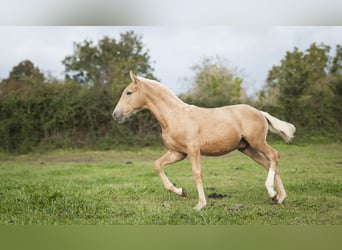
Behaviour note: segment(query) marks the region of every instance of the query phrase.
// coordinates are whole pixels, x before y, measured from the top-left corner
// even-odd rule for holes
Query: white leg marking
[[[270,197],[273,198],[276,194],[276,192],[274,190],[274,182],[275,172],[271,167],[268,172],[268,174],[265,185],[267,190]]]

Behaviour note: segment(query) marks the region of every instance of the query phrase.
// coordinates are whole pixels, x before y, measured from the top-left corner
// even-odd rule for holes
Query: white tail
[[[280,120],[266,112],[260,111],[267,120],[269,125],[269,130],[274,133],[279,134],[286,142],[290,142],[294,136],[294,134],[296,130],[295,126],[293,124]]]

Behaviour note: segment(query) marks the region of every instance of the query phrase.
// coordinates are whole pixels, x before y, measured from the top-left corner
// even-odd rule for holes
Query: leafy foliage
[[[1,150],[23,153],[31,151],[37,147],[46,148],[85,147],[107,149],[122,145],[147,145],[159,143],[159,126],[149,112],[143,112],[123,125],[119,125],[113,121],[111,115],[123,89],[129,81],[128,72],[130,68],[150,78],[155,78],[152,74],[153,69],[150,65],[148,50],[144,50],[141,38],[132,32],[121,34],[119,41],[105,37],[96,45],[91,41],[75,44],[75,50],[73,56],[67,56],[63,62],[66,67],[66,79],[62,81],[51,78],[46,78],[34,64],[28,60],[21,62],[13,68],[8,77],[0,83],[0,132]]]
[[[153,69],[150,62],[150,57],[147,50],[145,50],[142,41],[141,42],[142,37],[137,35],[132,31],[123,33],[121,33],[119,41],[114,38],[105,37],[96,44],[92,41],[85,40],[83,43],[74,43],[74,53],[66,57],[63,61],[66,71],[66,79],[72,79],[79,83],[93,86],[110,85],[117,90],[122,89],[127,83],[127,71],[132,70],[148,77],[153,78],[152,73]]]
[[[195,75],[192,88],[187,93],[182,95],[181,98],[190,103],[205,107],[214,107],[241,102],[241,93],[242,89],[241,85],[244,80],[236,74],[234,70],[229,68],[227,60],[218,56],[216,57],[203,57],[200,62],[192,67]]]
[[[323,131],[336,129],[340,131],[341,123],[341,88],[342,84],[341,59],[341,46],[336,46],[336,54],[333,58],[329,55],[330,47],[323,44],[319,45],[313,43],[308,50],[303,52],[296,48],[291,52],[287,52],[285,57],[278,66],[273,66],[268,75],[266,89],[260,93],[261,104],[269,109],[274,110],[285,119],[296,124],[299,127],[308,131]]]

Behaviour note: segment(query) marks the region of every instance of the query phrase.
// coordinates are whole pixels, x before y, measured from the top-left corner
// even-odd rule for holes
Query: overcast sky
[[[342,27],[327,26],[323,27],[314,27],[306,26],[302,27],[266,26],[203,26],[197,25],[188,27],[176,26],[138,26],[134,27],[126,26],[101,27],[97,26],[88,27],[82,26],[42,26],[38,27],[22,26],[0,26],[0,53],[1,57],[0,74],[1,79],[8,77],[9,71],[22,60],[29,59],[45,73],[50,73],[58,78],[62,78],[64,68],[61,62],[66,56],[73,53],[73,43],[90,39],[96,42],[106,36],[118,38],[121,32],[133,30],[138,34],[142,35],[142,40],[150,54],[155,76],[160,79],[162,83],[178,94],[187,90],[191,83],[183,78],[193,78],[193,73],[190,67],[199,62],[203,56],[214,56],[218,55],[227,59],[231,65],[238,68],[245,80],[243,85],[248,88],[248,93],[252,93],[261,88],[272,65],[279,65],[280,60],[284,58],[286,51],[292,51],[295,46],[304,51],[313,43],[323,43],[332,47],[332,55],[336,44],[342,44]]]

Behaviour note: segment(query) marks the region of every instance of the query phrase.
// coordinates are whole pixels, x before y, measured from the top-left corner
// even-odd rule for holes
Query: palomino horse
[[[155,161],[154,167],[161,179],[166,189],[181,196],[186,196],[187,192],[182,188],[176,188],[162,170],[165,165],[180,161],[188,156],[192,166],[192,173],[197,188],[199,199],[198,203],[193,209],[200,210],[207,205],[202,183],[201,155],[216,156],[225,154],[236,149],[249,156],[258,163],[265,167],[268,173],[265,185],[269,195],[274,203],[281,204],[286,197],[286,193],[277,169],[279,153],[267,144],[266,139],[268,129],[278,134],[287,142],[292,140],[295,130],[294,125],[280,120],[267,113],[246,105],[237,105],[214,108],[202,108],[184,103],[174,94],[161,84],[155,81],[139,77],[130,71],[131,82],[123,92],[120,99],[115,108],[113,115],[115,120],[122,122],[133,113],[141,109],[147,109],[151,111],[160,124],[162,131],[162,140],[169,151],[159,159]],[[275,183],[278,193],[274,189]]]

